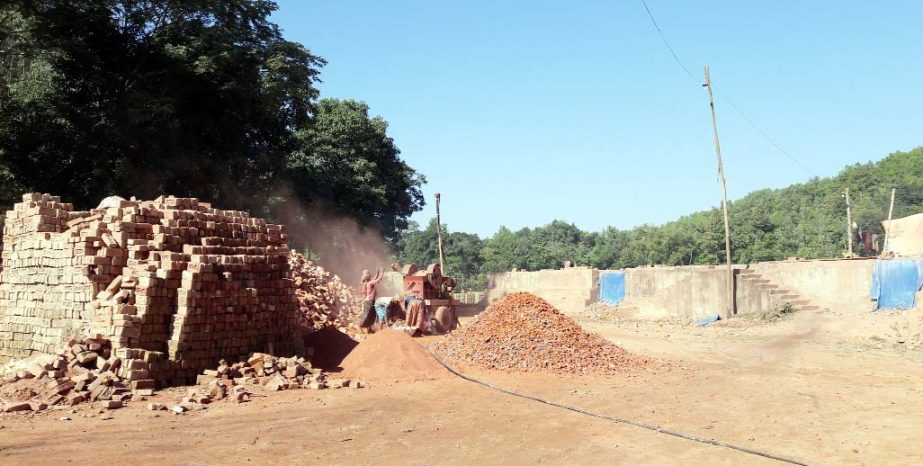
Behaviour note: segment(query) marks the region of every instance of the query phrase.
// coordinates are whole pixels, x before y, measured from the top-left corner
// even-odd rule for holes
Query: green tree
[[[296,246],[311,246],[310,241],[332,241],[346,230],[347,221],[313,235],[306,234],[312,219],[348,217],[369,231],[379,231],[388,239],[395,239],[410,215],[424,205],[420,190],[423,178],[403,162],[382,118],[369,116],[366,104],[349,100],[319,100],[315,85],[325,61],[300,44],[286,40],[277,25],[268,20],[277,4],[266,0],[122,0],[68,0],[45,2],[18,0],[0,8],[0,58],[4,67],[0,91],[0,202],[8,206],[21,191],[53,192],[83,208],[92,207],[106,195],[153,197],[162,194],[199,197],[219,205],[244,209],[277,221],[291,221]]]
[[[291,143],[291,129],[307,125],[318,93],[314,87],[322,60],[297,43],[284,40],[277,26],[267,19],[276,4],[266,1],[95,1],[19,2],[15,6],[29,28],[17,45],[33,63],[48,63],[47,86],[39,100],[23,90],[23,76],[4,83],[7,93],[0,112],[4,126],[0,133],[0,164],[26,189],[59,193],[84,208],[108,194],[152,196],[163,193],[199,196],[226,205],[239,205],[259,211],[269,187],[284,171]]]
[[[484,262],[482,256],[483,242],[477,235],[463,232],[449,232],[448,227],[443,224],[444,251],[446,262],[446,274],[457,279],[459,288],[465,290],[474,290],[483,289],[486,284],[486,276],[482,269]],[[439,262],[438,249],[438,239],[435,220],[433,218],[425,230],[420,230],[417,224],[412,224],[408,230],[403,233],[397,244],[397,253],[396,257],[399,263],[416,265],[420,267],[425,267],[430,264]]]
[[[396,240],[401,230],[408,228],[408,217],[424,205],[421,187],[426,180],[399,158],[400,151],[387,133],[387,122],[380,116],[370,117],[368,105],[354,100],[323,99],[316,105],[316,116],[309,126],[294,135],[298,145],[288,162],[288,178],[293,181],[284,189],[292,191],[303,213],[321,211],[326,215],[348,216],[357,220],[361,225],[381,231],[387,239]],[[299,224],[300,220],[287,216],[288,223]]]

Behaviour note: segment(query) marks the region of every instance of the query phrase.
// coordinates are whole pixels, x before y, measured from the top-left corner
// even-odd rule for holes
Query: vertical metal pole
[[[895,199],[896,188],[892,188],[891,194],[889,211],[888,216],[888,224],[886,229],[884,243],[882,248],[881,253],[883,253],[887,251],[889,237],[891,232],[893,211]]]
[[[447,276],[447,272],[445,268],[445,260],[443,242],[441,228],[440,205],[441,196],[439,192],[435,193],[436,205],[437,234],[438,244],[438,249],[441,273],[443,276]]]
[[[706,65],[704,70],[705,78],[705,83],[702,85],[707,88],[709,99],[717,161],[718,177],[722,187],[722,191],[723,195],[722,200],[723,214],[724,218],[727,274],[727,306],[725,318],[732,317],[735,308],[734,295],[734,286],[733,271],[731,259],[731,252],[729,222],[727,192],[719,139],[716,120],[716,114],[710,75],[710,68]]]
[[[851,212],[851,208],[849,192],[849,188],[845,188],[845,194],[847,213],[847,227],[848,249],[848,253],[849,257],[853,257],[853,242],[852,231]]]

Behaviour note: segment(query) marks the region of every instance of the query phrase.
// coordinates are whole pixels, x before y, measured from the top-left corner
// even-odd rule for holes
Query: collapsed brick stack
[[[0,285],[0,362],[37,353],[48,353],[67,336],[100,334],[110,339],[114,348],[135,348],[165,355],[150,367],[155,379],[164,384],[189,383],[198,372],[224,358],[238,358],[255,350],[293,354],[301,349],[295,323],[297,303],[289,275],[287,240],[283,228],[239,211],[219,210],[193,198],[158,197],[153,202],[107,198],[98,208],[78,213],[54,195],[28,194],[7,213],[3,249],[4,268]]]
[[[343,283],[339,277],[331,274],[313,262],[304,258],[302,254],[292,251],[289,257],[289,264],[300,309],[299,318],[302,326],[318,330],[330,326],[337,328],[344,333],[348,332],[351,324],[355,323],[360,306],[361,299],[353,293],[349,286]]]
[[[228,398],[239,403],[248,400],[250,393],[249,388],[259,387],[268,391],[300,389],[351,388],[361,388],[367,384],[359,380],[343,379],[331,379],[319,368],[314,368],[306,359],[299,357],[284,358],[262,353],[253,353],[245,361],[229,364],[222,359],[217,368],[204,370],[196,379],[197,387],[191,389],[178,405],[184,410],[192,410],[201,405]]]
[[[451,361],[475,366],[484,369],[525,372],[544,372],[570,375],[593,374],[613,374],[646,366],[650,361],[645,358],[633,355],[599,336],[585,332],[579,325],[542,299],[529,293],[514,293],[504,297],[484,310],[475,321],[450,334],[432,345],[431,349]]]
[[[42,355],[24,362],[19,368],[6,375],[2,381],[4,389],[15,389],[17,385],[30,384],[40,390],[24,399],[0,406],[0,412],[9,412],[29,410],[40,411],[56,405],[74,405],[86,402],[100,402],[107,408],[117,408],[130,401],[154,394],[155,383],[150,374],[150,364],[157,361],[160,356],[156,353],[124,348],[113,349],[107,339],[90,338],[83,340],[72,340],[52,355]],[[43,383],[39,384],[30,383],[35,381]]]

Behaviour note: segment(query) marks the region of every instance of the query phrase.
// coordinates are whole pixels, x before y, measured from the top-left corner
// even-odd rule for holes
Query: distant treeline
[[[864,231],[882,233],[881,222],[887,218],[891,187],[896,188],[894,218],[923,212],[923,146],[907,152],[896,152],[877,162],[848,166],[835,177],[813,179],[781,189],[766,189],[753,192],[730,204],[730,218],[733,262],[740,263],[784,259],[788,257],[819,258],[841,257],[847,249],[845,188],[850,188],[853,221]],[[486,273],[517,269],[533,270],[561,267],[565,260],[602,269],[615,269],[655,264],[670,265],[715,264],[725,261],[723,218],[719,207],[688,215],[660,226],[642,225],[626,231],[610,227],[601,232],[586,232],[567,222],[556,220],[547,225],[513,231],[503,226],[491,237],[483,239],[473,234],[449,231],[446,237],[446,266],[450,274],[460,277],[462,286],[469,289],[482,288],[486,283]],[[397,245],[396,254],[399,261],[422,264],[438,261],[434,220],[422,231],[415,225],[403,233]],[[856,243],[853,250],[861,254],[863,248]]]

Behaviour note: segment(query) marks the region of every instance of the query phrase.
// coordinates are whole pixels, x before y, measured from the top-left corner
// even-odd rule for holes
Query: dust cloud
[[[352,286],[358,286],[361,270],[368,269],[373,273],[379,267],[387,269],[393,258],[393,252],[389,244],[377,229],[362,226],[355,219],[332,213],[322,205],[305,206],[295,201],[285,201],[273,206],[273,218],[285,225],[289,240],[289,245],[292,249],[304,253],[306,257],[315,261],[329,271],[336,274],[346,283]],[[288,196],[279,196],[283,199],[293,199]]]

